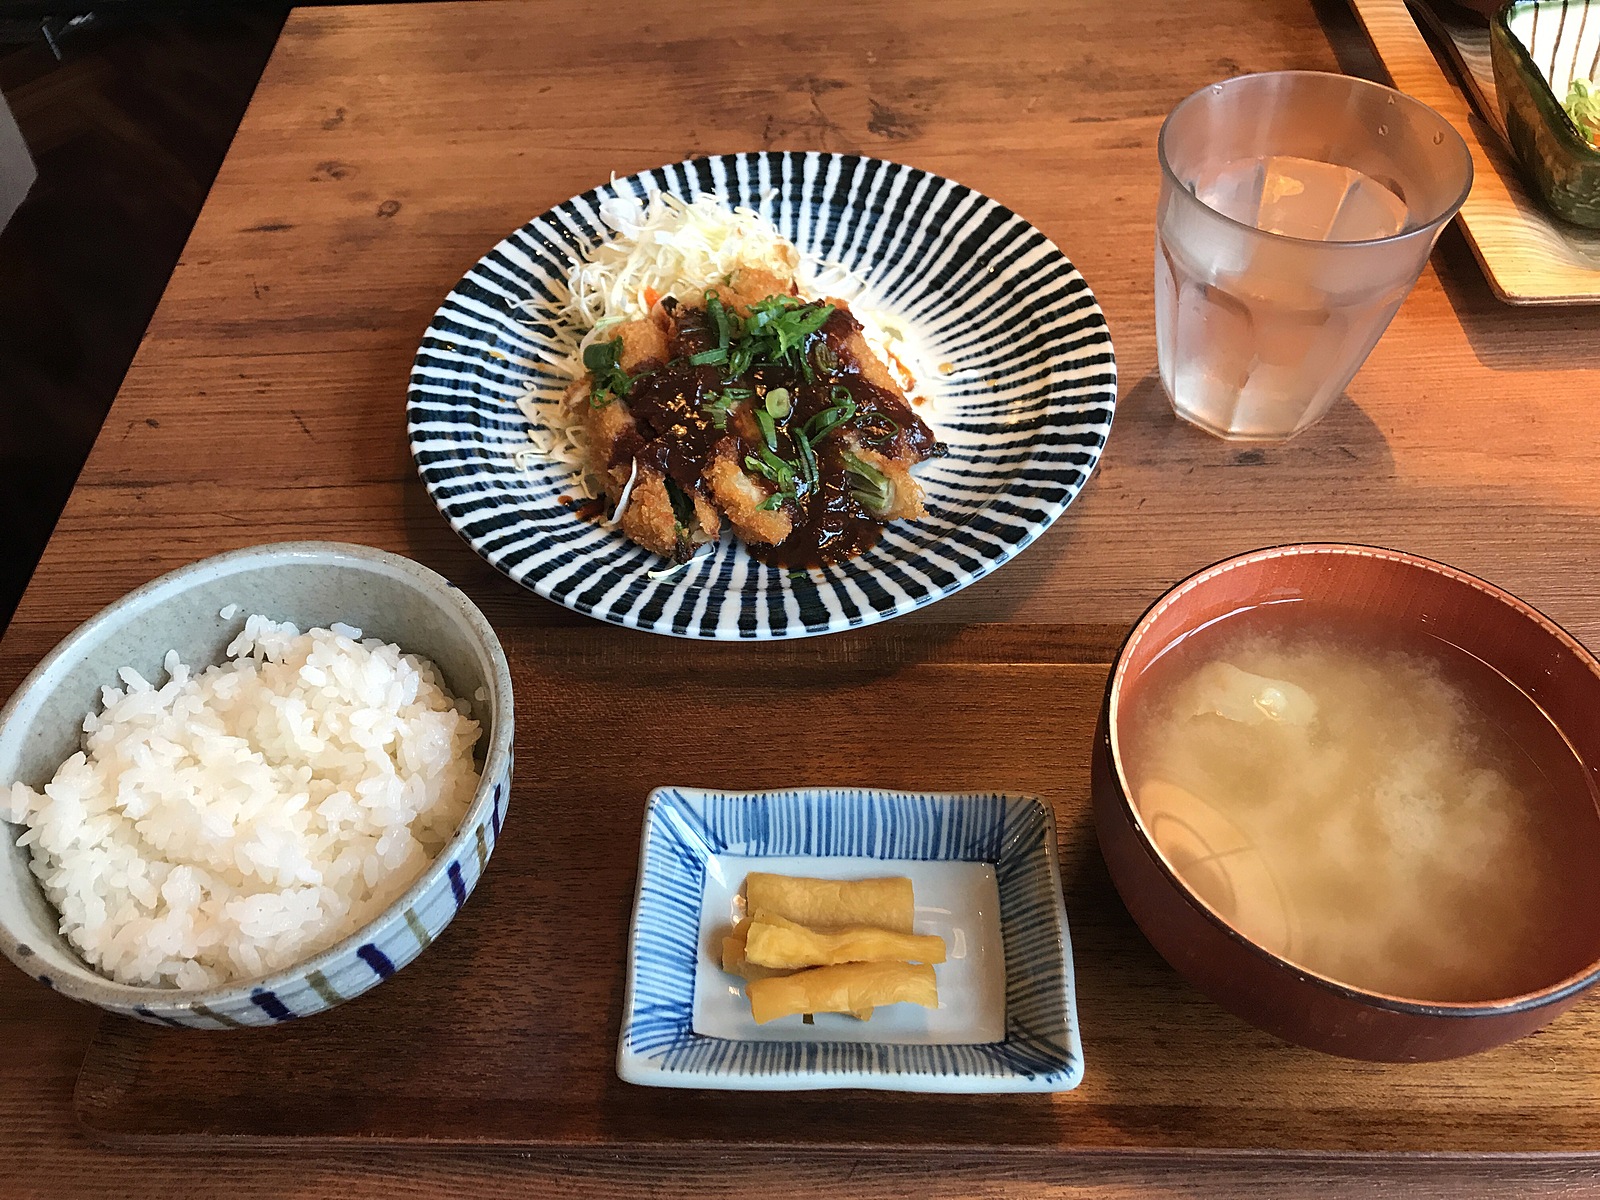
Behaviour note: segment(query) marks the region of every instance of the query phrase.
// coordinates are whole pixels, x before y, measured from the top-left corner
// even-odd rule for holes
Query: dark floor
[[[0,24],[0,86],[35,159],[40,177],[0,239],[0,631],[9,621],[165,286],[286,16],[287,8],[256,4],[223,9],[117,10],[67,29],[61,22],[51,29],[59,59],[48,40],[18,20]]]

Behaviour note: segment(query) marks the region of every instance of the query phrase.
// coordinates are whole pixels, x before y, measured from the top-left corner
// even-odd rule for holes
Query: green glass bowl
[[[1565,96],[1575,69],[1582,76],[1595,56],[1594,34],[1600,27],[1600,4],[1582,0],[1514,0],[1501,8],[1490,23],[1492,61],[1499,103],[1513,151],[1529,183],[1553,212],[1572,223],[1600,229],[1600,150],[1590,143],[1564,109],[1560,96]]]

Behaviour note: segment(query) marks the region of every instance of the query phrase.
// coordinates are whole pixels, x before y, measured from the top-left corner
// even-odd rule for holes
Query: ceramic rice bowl
[[[505,655],[488,621],[467,596],[440,575],[403,557],[362,546],[325,542],[289,542],[238,550],[191,564],[142,586],[87,621],[50,652],[0,711],[0,779],[41,787],[79,746],[84,715],[98,707],[99,691],[126,665],[156,680],[168,649],[196,669],[219,661],[249,615],[257,613],[306,628],[342,621],[430,660],[440,669],[451,694],[469,701],[483,729],[477,748],[482,776],[464,819],[437,857],[389,909],[355,933],[303,962],[263,977],[194,990],[127,985],[113,981],[87,965],[59,932],[59,916],[29,868],[27,851],[14,845],[22,827],[0,824],[0,951],[27,974],[72,998],[151,1023],[210,1029],[269,1025],[321,1012],[368,990],[403,968],[437,937],[463,905],[486,868],[506,815],[513,754],[513,697]]]

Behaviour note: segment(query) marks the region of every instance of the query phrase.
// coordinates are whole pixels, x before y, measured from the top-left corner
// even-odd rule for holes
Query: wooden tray
[[[1470,1060],[1422,1066],[1384,1066],[1333,1059],[1286,1046],[1228,1016],[1190,989],[1153,952],[1122,909],[1097,853],[1088,803],[1088,751],[1109,661],[1123,632],[1119,626],[947,625],[927,622],[768,647],[697,645],[599,627],[521,628],[507,641],[518,698],[517,775],[505,834],[483,883],[447,933],[413,965],[359,1000],[299,1025],[215,1035],[105,1019],[82,1067],[75,1103],[83,1123],[110,1138],[356,1139],[580,1148],[604,1146],[974,1148],[1069,1152],[1171,1150],[1588,1154],[1600,1148],[1600,1005],[1591,1000],[1531,1039]],[[818,783],[1034,792],[1056,805],[1088,1074],[1077,1091],[1054,1096],[921,1096],[875,1093],[747,1094],[649,1089],[622,1084],[613,1072],[642,805],[651,786],[674,782],[736,788]]]
[[[1459,214],[1459,222],[1497,297],[1511,304],[1600,304],[1600,231],[1588,231],[1548,214],[1524,186],[1505,142],[1489,57],[1487,28],[1467,25],[1465,17],[1452,18],[1428,7],[1423,18],[1435,34],[1468,94],[1448,78],[1404,0],[1349,0],[1396,87],[1433,107],[1450,121],[1467,142],[1476,170],[1472,192]]]

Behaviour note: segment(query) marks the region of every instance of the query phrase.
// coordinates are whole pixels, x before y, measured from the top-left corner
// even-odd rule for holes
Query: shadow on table
[[[1600,370],[1600,340],[1595,337],[1596,309],[1591,305],[1509,305],[1496,297],[1458,227],[1452,224],[1441,237],[1432,260],[1446,295],[1479,363],[1495,371],[1562,370]]]
[[[1393,453],[1383,432],[1348,394],[1340,396],[1322,420],[1287,442],[1268,444],[1230,441],[1210,434],[1176,416],[1154,369],[1133,385],[1119,400],[1112,435],[1098,476],[1107,476],[1124,464],[1148,469],[1166,467],[1186,475],[1199,469],[1275,467],[1289,473],[1304,473],[1308,483],[1332,470],[1360,474],[1364,481],[1390,479],[1395,475]]]

